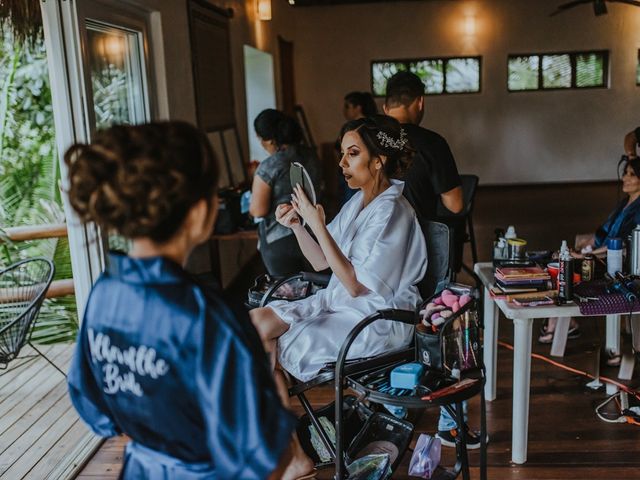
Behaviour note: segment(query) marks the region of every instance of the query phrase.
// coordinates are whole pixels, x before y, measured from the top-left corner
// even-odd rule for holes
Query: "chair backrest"
[[[35,259],[24,260],[0,271],[0,368],[4,368],[8,362],[17,357],[20,350],[29,339],[30,327],[37,316],[54,274],[54,266],[50,260],[43,258],[33,258]]]
[[[422,297],[426,299],[435,293],[440,285],[444,285],[451,278],[451,237],[448,226],[443,223],[432,221],[426,221],[422,226],[423,233],[426,241],[428,262],[426,273],[424,278],[419,284],[419,289]]]
[[[461,271],[464,246],[465,241],[467,241],[470,227],[469,218],[470,220],[473,211],[474,201],[479,179],[478,175],[466,174],[460,175],[463,192],[463,209],[459,214],[454,214],[444,207],[441,201],[438,201],[437,211],[438,219],[448,225],[451,232],[453,253],[452,258],[451,269],[456,272]]]
[[[461,215],[467,216],[471,214],[473,210],[474,201],[475,195],[479,181],[479,177],[476,175],[468,174],[464,174],[460,176],[462,185],[464,206]]]

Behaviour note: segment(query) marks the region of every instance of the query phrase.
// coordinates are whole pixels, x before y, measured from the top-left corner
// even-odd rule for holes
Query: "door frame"
[[[155,94],[155,70],[151,68],[151,62],[154,58],[150,43],[153,13],[120,0],[116,7],[101,0],[40,0],[51,87],[53,112],[56,129],[56,143],[60,165],[63,205],[66,216],[78,316],[81,321],[91,288],[105,267],[106,257],[105,240],[95,224],[83,224],[71,206],[67,195],[68,187],[68,170],[64,162],[64,152],[74,143],[88,143],[95,132],[95,116],[91,100],[92,94],[88,61],[87,34],[84,25],[86,18],[142,32],[141,52],[144,64],[143,88],[146,99],[145,105],[146,117],[150,120],[158,115],[158,98]]]

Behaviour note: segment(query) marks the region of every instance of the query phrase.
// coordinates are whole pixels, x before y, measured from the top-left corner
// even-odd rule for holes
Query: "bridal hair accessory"
[[[401,150],[406,146],[407,142],[407,136],[405,130],[401,128],[400,131],[400,138],[396,140],[392,138],[385,132],[381,130],[377,133],[376,137],[380,142],[383,147],[387,148],[391,148]]]

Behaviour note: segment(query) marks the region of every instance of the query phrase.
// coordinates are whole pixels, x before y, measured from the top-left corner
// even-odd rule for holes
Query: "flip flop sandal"
[[[576,339],[580,337],[581,336],[581,332],[578,325],[569,328],[567,338],[570,339]]]

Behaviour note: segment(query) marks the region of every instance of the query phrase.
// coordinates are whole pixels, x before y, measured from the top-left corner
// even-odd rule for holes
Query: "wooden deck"
[[[81,466],[76,459],[93,453],[101,441],[93,435],[81,421],[72,406],[67,391],[66,378],[30,347],[26,345],[21,352],[21,358],[11,362],[6,370],[0,371],[0,478],[9,480],[28,479],[56,479],[73,478]],[[66,372],[72,356],[74,344],[37,347],[62,370]]]

